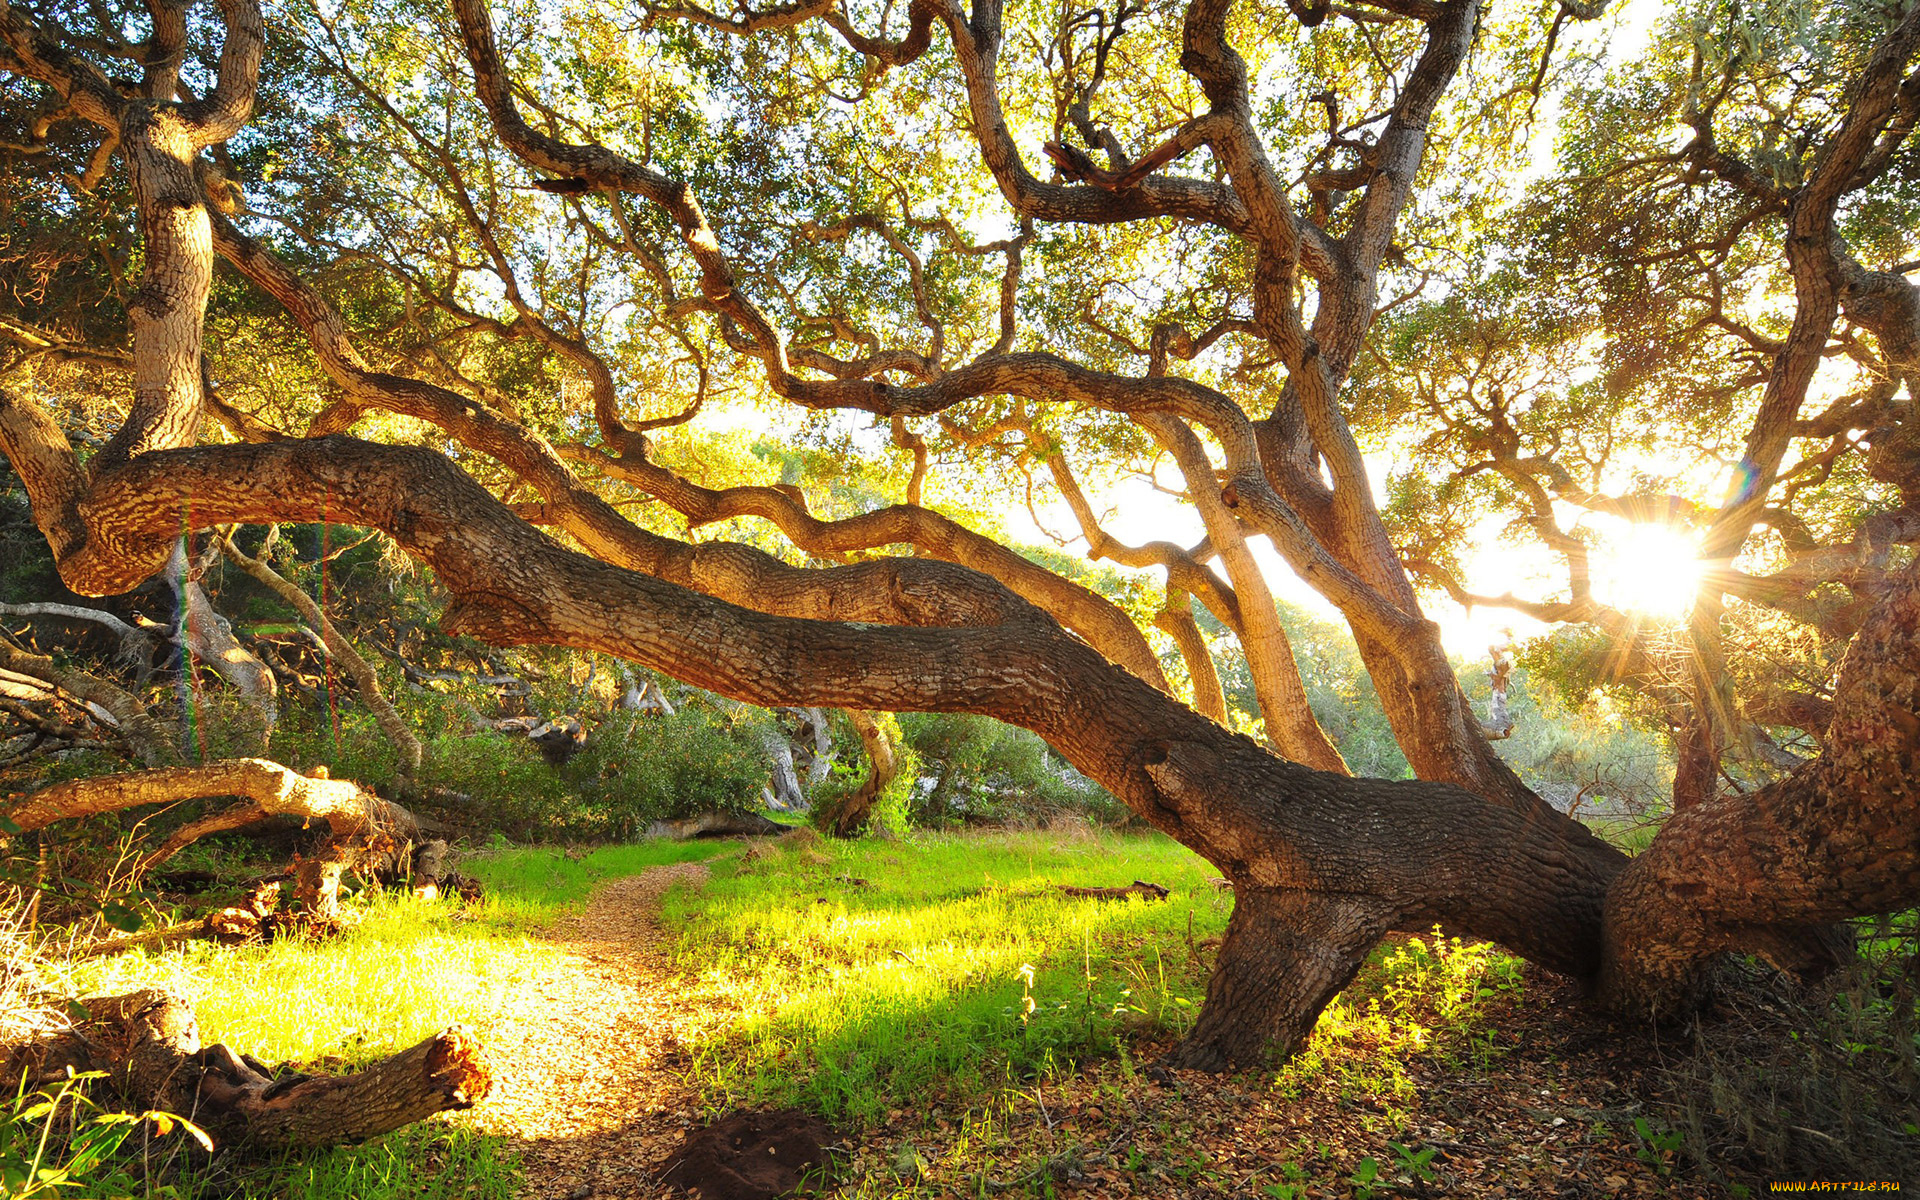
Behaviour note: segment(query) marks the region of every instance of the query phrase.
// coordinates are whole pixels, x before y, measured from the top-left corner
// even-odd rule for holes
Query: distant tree
[[[1914,699],[1920,572],[1889,550],[1848,647],[1821,756],[1753,794],[1696,798],[1633,864],[1535,796],[1501,759],[1456,680],[1361,458],[1354,378],[1375,323],[1505,217],[1523,125],[1558,72],[1553,46],[1602,4],[1484,6],[1478,0],[1026,7],[916,0],[906,10],[812,0],[758,11],[527,6],[490,14],[482,0],[285,11],[269,29],[255,0],[220,0],[219,20],[176,0],[136,9],[55,2],[0,8],[11,190],[33,194],[32,229],[83,231],[122,273],[75,258],[54,287],[123,297],[130,343],[83,302],[23,303],[0,404],[0,437],[70,588],[112,594],[153,575],[184,529],[270,521],[346,521],[383,530],[450,590],[445,626],[499,644],[553,643],[613,654],[759,705],[980,713],[1030,729],[1140,815],[1219,865],[1237,904],[1199,1022],[1175,1058],[1211,1069],[1294,1048],[1383,933],[1447,922],[1586,980],[1622,1010],[1680,1008],[1718,950],[1749,947],[1800,970],[1832,963],[1824,922],[1913,903],[1920,891],[1920,723]],[[1699,205],[1749,204],[1720,240],[1783,253],[1796,295],[1788,328],[1752,347],[1765,376],[1725,375],[1728,411],[1751,417],[1736,498],[1703,517],[1709,559],[1729,564],[1769,521],[1795,439],[1876,431],[1873,453],[1900,463],[1912,404],[1889,389],[1867,423],[1800,413],[1831,347],[1903,354],[1848,290],[1847,223],[1911,181],[1907,136],[1920,109],[1920,10],[1841,5],[1826,97],[1743,167],[1729,95],[1758,51],[1720,51],[1720,16],[1700,25],[1687,87],[1572,94],[1613,145],[1658,143],[1600,172],[1662,221]],[[815,412],[872,414],[899,456],[904,504],[822,518],[803,485],[708,480],[673,440],[722,388]],[[1343,614],[1414,782],[1355,779],[1320,725],[1250,541],[1262,536]],[[1193,706],[1177,697],[1137,615],[971,527],[966,498],[1061,496],[1097,558],[1166,572],[1154,621],[1185,657]],[[1163,464],[1207,533],[1199,546],[1115,540],[1090,486]],[[1723,744],[1701,699],[1725,677],[1709,635],[1739,579],[1714,574],[1695,610],[1691,756]],[[1267,744],[1231,731],[1195,599],[1236,635]],[[689,531],[747,517],[772,523],[791,545],[786,555]],[[125,415],[96,451],[72,441],[100,395],[126,398]],[[1881,272],[1871,293],[1888,313],[1914,311],[1911,285]],[[1605,254],[1546,239],[1574,274]],[[888,453],[842,424],[841,456]],[[927,493],[943,473],[959,479],[945,508]]]

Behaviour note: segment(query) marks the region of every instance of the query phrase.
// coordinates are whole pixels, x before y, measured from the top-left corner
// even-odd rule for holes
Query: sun
[[[1677,619],[1687,614],[1693,603],[1703,574],[1695,534],[1666,524],[1630,524],[1607,530],[1593,557],[1594,591],[1600,601],[1629,612],[1658,618]]]

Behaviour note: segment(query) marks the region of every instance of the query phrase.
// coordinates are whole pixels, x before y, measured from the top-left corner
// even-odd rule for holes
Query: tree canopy
[[[1609,54],[1605,4],[1410,0],[1053,4],[803,0],[771,7],[432,3],[0,3],[0,447],[24,484],[65,586],[88,596],[125,592],[161,569],[184,533],[248,523],[324,520],[379,529],[448,591],[444,627],[501,645],[548,643],[617,655],[755,704],[977,713],[1029,728],[1133,810],[1222,867],[1237,909],[1187,1062],[1214,1067],[1294,1046],[1383,932],[1448,922],[1590,982],[1620,1009],[1668,1014],[1690,1004],[1714,955],[1738,947],[1814,973],[1840,953],[1830,923],[1920,899],[1916,372],[1920,343],[1912,126],[1920,114],[1920,5],[1688,3],[1660,14],[1636,54]],[[1512,722],[1467,700],[1430,610],[1457,601],[1556,623],[1524,655],[1577,693],[1602,688],[1674,739],[1673,818],[1632,863],[1530,790],[1497,751]],[[1357,779],[1317,718],[1276,600],[1267,545],[1344,620],[1413,781]],[[1684,573],[1677,617],[1594,583],[1636,528],[1686,547],[1623,570]],[[1025,510],[1131,576],[1123,595],[1009,545],[1006,512]],[[1545,590],[1482,574],[1470,543],[1494,527],[1558,565]],[[785,463],[716,452],[716,428],[778,422],[806,443]],[[1234,731],[1206,623],[1243,659],[1259,722]],[[1124,507],[1149,487],[1186,515]]]

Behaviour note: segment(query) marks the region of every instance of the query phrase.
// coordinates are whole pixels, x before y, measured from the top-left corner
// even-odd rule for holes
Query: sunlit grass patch
[[[339,1059],[338,1066],[353,1067],[397,1052],[455,1023],[479,1024],[552,955],[551,949],[526,936],[583,901],[596,884],[661,864],[708,857],[728,847],[718,842],[651,842],[598,848],[572,859],[561,849],[515,849],[469,858],[459,866],[483,881],[485,898],[474,908],[444,900],[422,901],[403,891],[361,897],[349,906],[360,918],[337,936],[323,939],[291,938],[260,946],[225,947],[201,942],[152,953],[136,951],[76,967],[72,980],[77,994],[114,994],[146,987],[170,987],[191,1000],[204,1035],[270,1062]]]
[[[1291,1098],[1317,1087],[1332,1087],[1344,1099],[1368,1097],[1385,1104],[1389,1115],[1413,1099],[1415,1088],[1408,1068],[1419,1058],[1485,1070],[1499,1052],[1486,1018],[1492,1006],[1521,997],[1523,961],[1491,944],[1442,936],[1437,929],[1432,935],[1389,940],[1376,947],[1354,982],[1324,1010],[1306,1046],[1277,1072],[1273,1086]]]
[[[743,1010],[731,1031],[701,1046],[694,1069],[716,1108],[763,1101],[803,1104],[833,1118],[867,1122],[938,1087],[961,1096],[1071,1069],[1082,1057],[1111,1053],[1125,1030],[1181,1031],[1189,1024],[1205,985],[1205,941],[1222,931],[1232,898],[1212,884],[1216,870],[1167,838],[1033,834],[921,836],[904,842],[826,843],[764,850],[736,864],[723,864],[699,897],[669,896],[668,915],[688,923],[678,956],[710,993]],[[1056,887],[1124,885],[1139,877],[1173,889],[1169,901],[1097,901],[1063,896]]]
[[[169,987],[192,1001],[202,1034],[268,1061],[337,1059],[348,1068],[397,1052],[454,1023],[479,1023],[507,992],[537,969],[548,951],[532,942],[511,922],[496,923],[453,904],[392,892],[357,905],[363,917],[335,938],[290,938],[259,946],[228,947],[199,942],[157,953],[130,952],[76,968],[74,983],[85,994],[117,994],[147,987]]]
[[[363,1146],[340,1147],[209,1171],[205,1176],[186,1180],[186,1194],[196,1200],[510,1200],[520,1193],[519,1159],[506,1138],[482,1134],[438,1119],[400,1130]]]
[[[654,866],[707,859],[737,847],[738,843],[718,840],[673,841],[662,839],[635,843],[606,845],[573,854],[557,846],[517,847],[484,852],[461,860],[460,869],[478,878],[484,886],[483,912],[495,927],[537,928],[583,902],[598,885],[612,879],[638,874]]]

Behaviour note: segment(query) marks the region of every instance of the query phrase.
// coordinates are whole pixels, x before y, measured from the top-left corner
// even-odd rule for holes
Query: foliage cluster
[[[1132,815],[1110,794],[1068,766],[1033,733],[978,715],[909,713],[898,718],[906,743],[919,755],[924,773],[912,801],[912,824],[933,830],[957,825],[1042,826],[1071,814],[1087,817],[1100,824],[1123,824]]]

